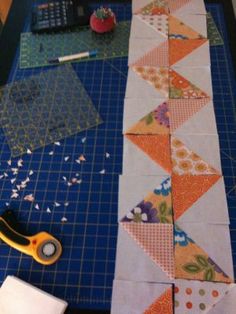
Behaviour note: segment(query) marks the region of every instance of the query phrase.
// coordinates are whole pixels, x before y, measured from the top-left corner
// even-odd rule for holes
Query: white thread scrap
[[[34,202],[35,198],[34,198],[33,194],[29,194],[25,196],[24,199],[25,201]]]
[[[19,168],[11,168],[11,170],[13,174],[13,175],[17,175],[19,170],[17,169]]]
[[[23,160],[21,159],[20,158],[17,162],[17,166],[20,168],[21,167],[23,167]]]
[[[17,192],[13,192],[11,195],[11,199],[15,199],[19,197],[19,194]]]

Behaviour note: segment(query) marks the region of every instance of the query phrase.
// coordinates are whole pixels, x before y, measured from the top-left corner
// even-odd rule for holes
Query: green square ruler
[[[98,50],[97,57],[82,59],[78,62],[82,61],[103,59],[128,56],[128,52],[130,28],[130,21],[125,21],[117,24],[116,29],[112,32],[101,34],[94,33],[89,27],[78,28],[72,32],[65,32],[50,34],[41,34],[23,33],[21,34],[20,55],[20,68],[32,68],[52,65],[47,61],[58,57],[93,50]]]
[[[224,45],[224,43],[221,35],[219,31],[211,14],[211,13],[208,12],[207,15],[207,27],[208,37],[211,46],[215,46]]]
[[[91,100],[74,70],[71,65],[67,64],[55,68],[51,70],[42,72],[35,76],[6,85],[1,91],[2,96],[0,106],[0,122],[8,142],[13,157],[26,153],[28,149],[31,151],[69,136],[81,131],[97,125],[102,122],[100,117],[93,105]]]

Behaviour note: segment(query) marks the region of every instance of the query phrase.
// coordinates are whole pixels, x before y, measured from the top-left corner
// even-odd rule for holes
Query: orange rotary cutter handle
[[[52,236],[46,232],[41,232],[32,236],[27,236],[19,232],[19,226],[12,210],[6,210],[0,217],[0,239],[1,239],[10,246],[21,252],[31,256],[39,263],[45,265],[50,265],[54,263],[58,260],[61,255],[62,251],[62,247],[59,241]]]

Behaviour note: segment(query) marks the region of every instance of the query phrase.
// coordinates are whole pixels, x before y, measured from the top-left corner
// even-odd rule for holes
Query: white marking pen
[[[76,54],[65,56],[60,57],[53,59],[47,61],[50,63],[57,63],[55,64],[66,62],[73,61],[88,57],[95,57],[97,54],[97,50],[93,50],[91,51],[83,52]]]

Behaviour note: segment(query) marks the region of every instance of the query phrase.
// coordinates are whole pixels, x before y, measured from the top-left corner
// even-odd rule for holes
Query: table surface
[[[0,180],[0,208],[5,208],[7,202],[14,208],[21,223],[32,233],[36,233],[42,230],[48,231],[61,240],[63,247],[63,254],[59,262],[52,266],[46,267],[40,265],[33,261],[29,256],[23,255],[3,244],[0,247],[0,284],[7,275],[13,274],[69,302],[70,306],[76,308],[109,309],[114,274],[117,226],[118,177],[122,171],[122,130],[123,102],[125,91],[127,71],[127,58],[79,63],[73,66],[104,121],[101,126],[85,131],[61,141],[59,146],[53,144],[37,150],[30,155],[22,155],[23,165],[17,176],[17,182],[26,178],[30,170],[34,171],[29,184],[18,200],[10,199],[12,189],[16,183],[11,184],[12,174],[11,167],[15,167],[18,159],[13,159],[10,167],[7,162],[10,158],[10,151],[2,131],[0,131],[0,158],[1,166],[0,175],[5,172],[8,176]],[[225,21],[221,4],[210,4],[206,7],[212,14],[225,42],[224,46],[211,47],[212,74],[215,110],[220,141],[222,165],[224,175],[231,222],[231,233],[234,263],[236,271],[236,185],[235,181],[236,159],[236,126],[235,115],[236,83],[229,47]],[[10,75],[9,81],[18,80],[48,70],[44,68],[23,70],[19,69],[19,48]],[[112,4],[111,8],[116,12],[119,21],[131,18],[131,4]],[[68,187],[64,184],[62,176],[70,177],[79,172],[82,182],[79,186]],[[22,200],[25,194],[34,193],[39,210],[35,209],[33,205]],[[79,165],[74,161],[82,153],[87,161]],[[67,223],[60,222],[63,215],[68,219]],[[28,29],[29,19],[26,20],[25,31]],[[51,214],[46,212],[48,206],[51,210]],[[106,174],[99,174],[105,168]],[[106,158],[106,153],[110,153],[110,158]],[[64,161],[66,156],[70,157],[68,161]],[[60,206],[55,206],[55,202],[59,202]],[[52,150],[54,155],[48,155]]]

